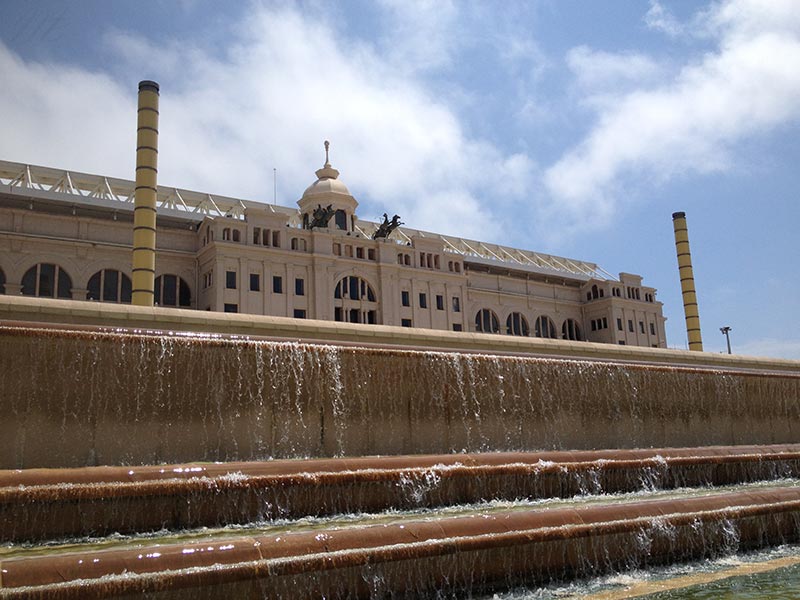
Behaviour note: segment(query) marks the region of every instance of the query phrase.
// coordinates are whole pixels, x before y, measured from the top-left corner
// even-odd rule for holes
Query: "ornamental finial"
[[[330,142],[327,140],[324,141],[325,153],[325,164],[324,166],[328,167],[330,166],[329,159],[329,150]]]

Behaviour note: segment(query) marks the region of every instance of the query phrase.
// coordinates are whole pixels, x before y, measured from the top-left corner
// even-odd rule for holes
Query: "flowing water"
[[[755,373],[462,353],[324,346],[191,335],[149,335],[103,332],[86,333],[0,327],[0,358],[7,369],[0,383],[0,468],[79,466],[98,464],[151,464],[196,461],[266,460],[270,458],[476,452],[525,450],[702,446],[720,444],[771,444],[797,441],[800,430],[800,375]]]
[[[5,375],[0,380],[0,468],[70,467],[407,454],[447,454],[554,449],[604,449],[793,443],[800,433],[800,374],[738,371],[446,352],[330,346],[192,335],[100,331],[86,332],[0,327],[0,355]],[[800,579],[800,549],[790,544],[800,536],[800,512],[767,513],[751,518],[723,518],[679,524],[657,517],[629,530],[623,521],[607,524],[605,537],[567,535],[541,543],[537,549],[502,547],[452,553],[456,538],[442,538],[442,554],[339,570],[368,597],[381,598],[404,584],[406,597],[430,593],[431,578],[444,577],[443,593],[476,597],[490,589],[515,589],[484,597],[507,600],[591,597],[612,600],[632,591],[658,599],[727,597],[766,591],[778,598]],[[480,521],[502,514],[631,506],[644,499],[682,502],[721,492],[800,488],[792,463],[778,461],[743,467],[770,480],[722,488],[693,487],[662,490],[669,469],[656,461],[637,474],[638,493],[608,494],[600,469],[576,473],[563,470],[561,489],[581,492],[576,497],[505,500],[446,506],[428,502],[443,488],[442,468],[406,475],[395,484],[401,501],[390,511],[298,518],[273,518],[222,527],[8,544],[0,548],[0,560],[170,546],[178,544],[212,545],[235,539],[348,530],[373,525],[398,528],[420,522],[439,524],[458,517]],[[293,597],[299,583],[345,587],[322,569],[308,581],[287,570],[276,596]],[[711,466],[690,475],[691,485],[705,486],[722,467]],[[747,564],[779,560],[775,569],[732,569]],[[743,555],[753,547],[785,542],[779,550]],[[530,578],[523,567],[542,562],[553,565]],[[700,556],[703,560],[676,567],[660,566],[666,560],[684,561]],[[653,587],[658,581],[681,581],[672,591]],[[335,560],[351,559],[353,551],[342,550]],[[245,589],[237,583],[226,589],[235,595]],[[291,560],[271,565],[280,572]]]

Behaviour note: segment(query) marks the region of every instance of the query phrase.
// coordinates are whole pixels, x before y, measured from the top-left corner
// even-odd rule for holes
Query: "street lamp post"
[[[728,326],[725,326],[720,328],[721,333],[726,336],[728,354],[732,354],[729,333],[732,329],[732,328]]]

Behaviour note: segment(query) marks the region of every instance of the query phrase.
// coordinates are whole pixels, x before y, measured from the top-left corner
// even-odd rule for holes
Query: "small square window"
[[[453,331],[460,332],[462,331],[462,325],[457,323],[455,324],[453,324],[452,327]]]
[[[617,344],[622,345],[626,345],[626,342],[622,340],[621,340],[617,342],[619,343]]]
[[[444,310],[444,299],[443,295],[436,295],[436,306],[437,310]]]
[[[294,318],[303,319],[307,318],[306,317],[306,310],[302,309],[294,309]]]
[[[236,289],[237,285],[237,273],[234,271],[226,271],[226,289]]]
[[[425,293],[419,293],[419,306],[424,309],[427,308],[427,297]]]
[[[404,327],[412,327],[412,320],[410,319],[402,319],[401,322],[401,326]]]
[[[273,276],[273,293],[279,294],[283,294],[282,287],[282,277],[280,276]]]
[[[402,306],[406,307],[410,306],[410,297],[409,292],[404,290],[405,291],[401,291],[401,300]]]
[[[224,312],[227,313],[238,313],[238,305],[236,304],[230,304],[226,303],[225,305],[224,303]]]
[[[250,273],[250,291],[260,291],[260,275],[258,274]]]
[[[304,296],[304,279],[300,278],[296,278],[295,281],[295,295],[300,296]]]

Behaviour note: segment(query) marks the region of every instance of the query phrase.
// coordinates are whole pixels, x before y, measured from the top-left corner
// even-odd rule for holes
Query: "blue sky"
[[[671,220],[672,211],[687,212],[706,350],[720,352],[725,344],[718,327],[730,325],[734,352],[800,359],[798,251],[800,150],[800,13],[796,0],[697,2],[598,2],[565,0],[465,2],[395,0],[334,2],[216,2],[209,0],[145,0],[3,1],[0,28],[0,110],[6,125],[0,140],[0,159],[133,178],[136,88],[139,80],[152,78],[161,84],[160,184],[271,202],[274,167],[278,172],[278,203],[293,206],[323,161],[322,140],[331,139],[331,160],[360,203],[359,216],[370,220],[395,211],[412,227],[475,238],[596,262],[610,272],[639,272],[664,303],[669,346],[684,348],[686,343]]]

